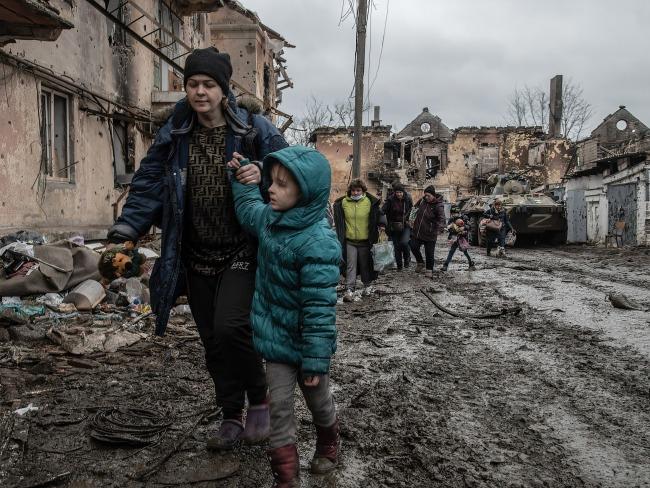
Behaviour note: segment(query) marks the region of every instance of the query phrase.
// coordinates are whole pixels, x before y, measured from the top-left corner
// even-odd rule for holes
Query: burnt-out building
[[[464,196],[484,192],[490,175],[497,173],[516,172],[529,177],[533,186],[560,183],[573,158],[573,147],[565,138],[549,138],[540,127],[461,127],[451,130],[425,107],[421,113],[399,133],[385,143],[385,166],[382,172],[377,172],[385,185],[397,176],[417,197],[426,186],[432,184],[447,201],[453,202]]]
[[[320,127],[313,131],[310,137],[310,142],[314,144],[315,148],[329,160],[332,171],[332,181],[330,197],[332,201],[345,194],[352,175],[353,135],[353,129],[349,127]],[[382,125],[379,120],[372,125],[363,127],[361,146],[361,167],[360,173],[361,177],[366,183],[370,192],[376,195],[380,195],[383,188],[379,176],[379,172],[384,170],[386,166],[384,158],[384,142],[390,139],[391,127]]]
[[[650,129],[622,105],[618,110],[607,116],[592,132],[588,138],[577,143],[577,153],[575,165],[567,177],[565,184],[566,202],[569,232],[568,242],[587,242],[601,244],[634,245],[650,245],[650,133]]]

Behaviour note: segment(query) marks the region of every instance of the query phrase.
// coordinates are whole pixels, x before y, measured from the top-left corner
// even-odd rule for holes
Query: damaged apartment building
[[[119,212],[133,174],[173,104],[183,98],[182,69],[186,55],[194,49],[213,45],[231,55],[234,70],[232,88],[237,96],[245,95],[279,125],[291,118],[278,110],[282,89],[293,86],[284,66],[283,49],[292,46],[238,2],[223,0],[3,0],[0,4],[0,184],[0,233],[28,227],[53,236],[66,236],[77,232],[89,238],[103,237]]]

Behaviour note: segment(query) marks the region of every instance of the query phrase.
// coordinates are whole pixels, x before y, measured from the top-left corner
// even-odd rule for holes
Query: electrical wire
[[[387,23],[389,12],[389,8],[390,0],[387,0],[386,12],[383,31],[381,44],[379,57],[378,62],[377,69],[369,90],[371,90],[374,84],[377,79],[379,71],[381,65],[381,61],[383,53],[384,44],[387,28]]]

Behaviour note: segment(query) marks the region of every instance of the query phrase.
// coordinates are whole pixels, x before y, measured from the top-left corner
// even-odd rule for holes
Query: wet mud
[[[478,269],[471,273],[459,255],[446,273],[437,272],[432,280],[411,270],[387,272],[379,278],[373,297],[338,305],[339,344],[332,371],[332,381],[342,424],[342,461],[337,473],[323,477],[310,475],[307,468],[313,451],[314,433],[303,401],[296,396],[303,487],[650,487],[650,314],[646,311],[615,309],[607,298],[609,292],[624,294],[646,308],[650,307],[650,249],[561,248],[513,249],[507,259],[488,258],[474,248]],[[203,352],[195,327],[189,317],[175,316],[166,337],[147,339],[113,353],[99,353],[76,360],[53,344],[0,344],[0,486],[28,488],[33,486],[100,487],[189,486],[196,487],[263,487],[272,484],[264,447],[240,447],[227,455],[207,452],[204,443],[219,423],[213,408],[213,388],[204,366]],[[142,409],[159,415],[169,423],[153,445],[108,447],[89,436],[96,412],[115,407]],[[423,289],[447,308],[462,315],[522,309],[490,319],[457,318],[439,310],[419,291]],[[20,416],[12,412],[31,403],[39,409]],[[142,322],[142,331],[152,333],[152,322]],[[435,257],[442,258],[447,250],[439,245]]]

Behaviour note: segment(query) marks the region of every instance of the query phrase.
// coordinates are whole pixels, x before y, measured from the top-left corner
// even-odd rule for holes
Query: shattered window
[[[40,97],[41,111],[41,141],[43,149],[44,166],[47,176],[53,179],[69,181],[71,176],[70,165],[70,144],[69,131],[70,127],[69,112],[69,99],[67,95],[42,88]]]
[[[129,136],[128,123],[122,120],[113,120],[112,127],[112,138],[115,176],[116,184],[127,184],[131,181],[135,168],[134,159],[130,151],[131,143]]]
[[[430,179],[435,178],[436,174],[441,168],[441,163],[439,157],[435,156],[426,156],[426,179]]]

